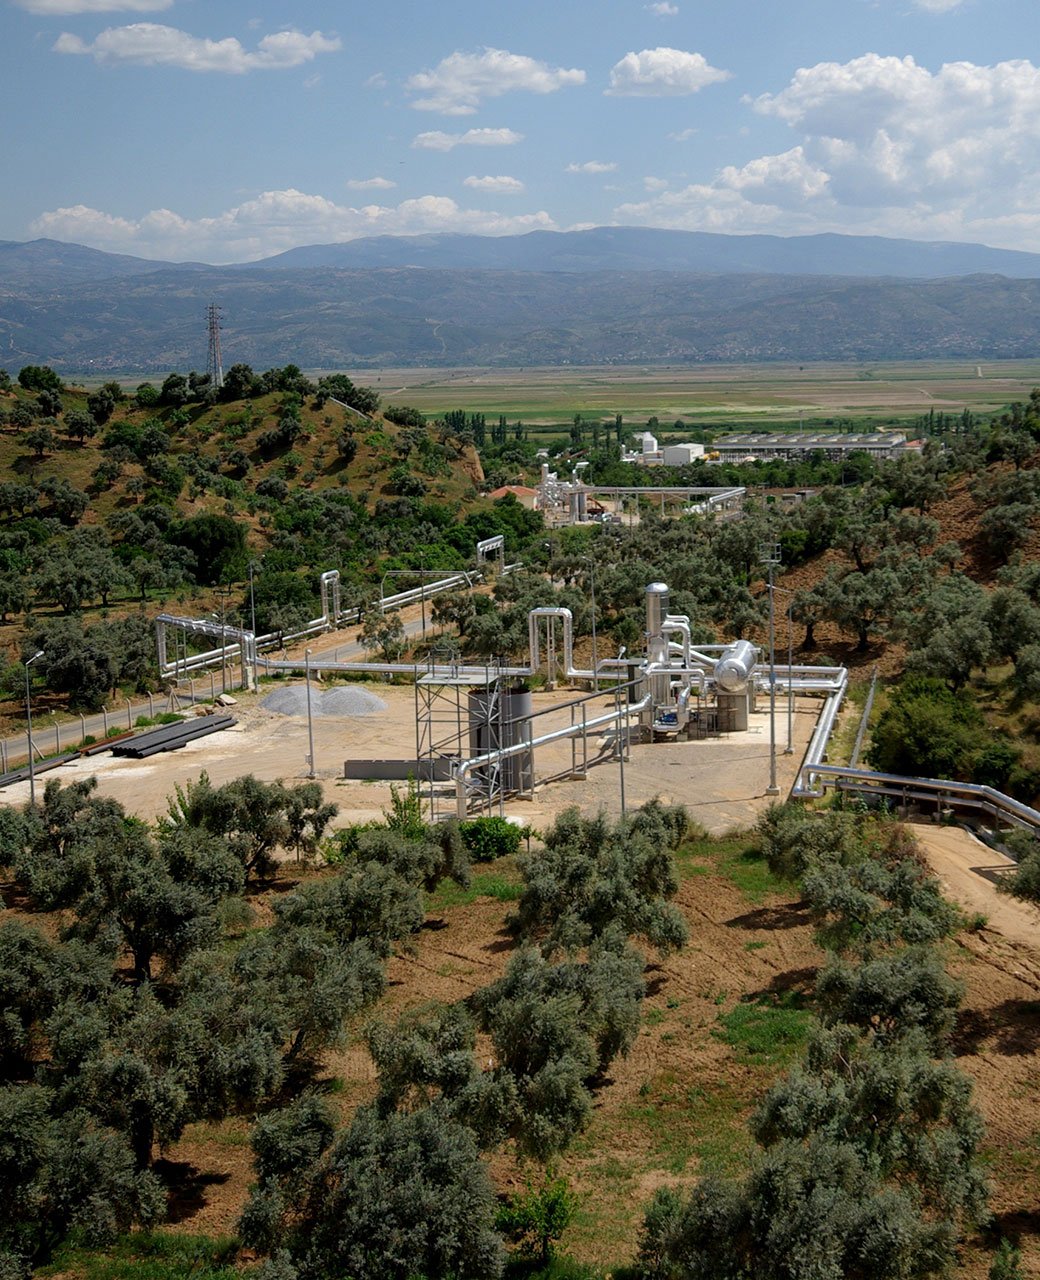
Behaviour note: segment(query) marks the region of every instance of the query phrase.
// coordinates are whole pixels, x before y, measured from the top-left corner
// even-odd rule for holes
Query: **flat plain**
[[[567,421],[575,412],[608,416],[620,412],[629,423],[655,415],[664,423],[679,417],[688,425],[734,427],[797,420],[815,424],[835,419],[875,420],[879,425],[909,419],[930,412],[989,414],[1027,396],[1040,382],[1039,360],[977,363],[965,361],[931,362],[706,365],[702,366],[587,366],[494,368],[389,368],[378,371],[349,371],[357,381],[376,387],[386,404],[407,404],[431,415],[456,409],[519,418],[532,425]]]

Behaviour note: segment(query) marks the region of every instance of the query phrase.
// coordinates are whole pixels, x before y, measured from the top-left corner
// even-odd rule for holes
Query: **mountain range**
[[[977,245],[831,235],[801,237],[733,236],[628,228],[598,228],[503,237],[448,235],[381,237],[297,248],[259,262],[221,266],[153,261],[54,241],[0,242],[0,367],[47,363],[64,373],[206,367],[205,306],[215,302],[223,308],[225,365],[241,360],[260,367],[292,362],[308,368],[366,368],[395,365],[861,360],[935,358],[997,359],[1035,356],[1040,345],[1040,256]]]

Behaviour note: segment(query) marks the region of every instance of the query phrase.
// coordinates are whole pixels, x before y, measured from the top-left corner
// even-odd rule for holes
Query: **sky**
[[[612,225],[783,235],[837,232],[966,241],[1040,252],[1040,0],[426,0],[0,0],[1,240],[48,237],[142,257],[220,263],[255,260],[293,247],[373,235],[466,232],[494,235]]]

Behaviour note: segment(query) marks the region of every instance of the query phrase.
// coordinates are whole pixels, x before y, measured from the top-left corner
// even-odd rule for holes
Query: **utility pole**
[[[780,543],[770,542],[761,546],[759,561],[767,567],[769,602],[769,612],[770,728],[770,774],[766,794],[772,796],[780,795],[777,783],[776,752],[775,700],[776,684],[775,657],[775,617],[773,576],[774,568],[781,563],[781,552]]]

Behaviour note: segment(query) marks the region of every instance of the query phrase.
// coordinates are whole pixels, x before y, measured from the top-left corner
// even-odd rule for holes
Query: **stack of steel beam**
[[[114,756],[143,759],[152,755],[179,749],[191,741],[232,727],[238,722],[230,716],[213,715],[166,725],[114,744],[111,751]]]

